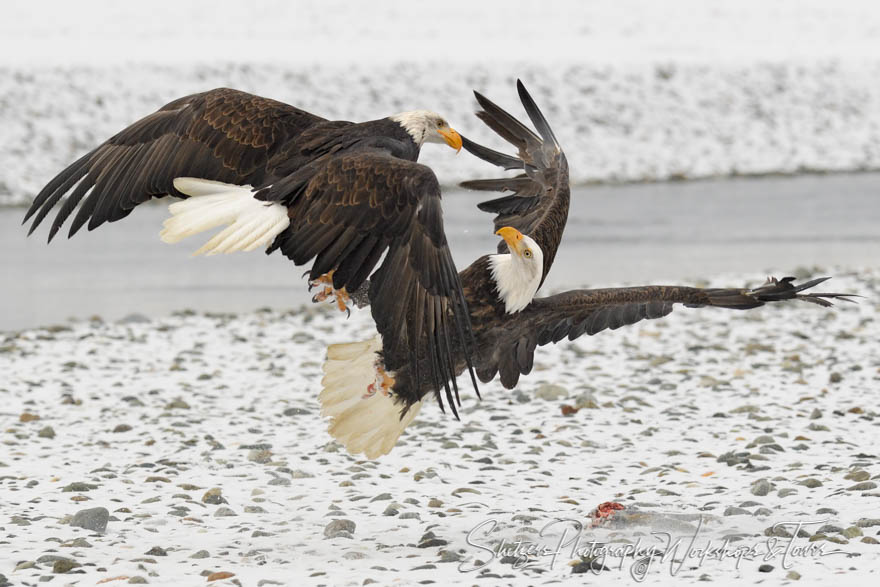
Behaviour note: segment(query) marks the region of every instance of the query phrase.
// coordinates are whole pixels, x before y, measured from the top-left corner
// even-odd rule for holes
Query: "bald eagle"
[[[435,112],[417,110],[363,123],[329,120],[276,101],[230,89],[218,89],[181,98],[129,126],[64,169],[37,195],[24,220],[34,219],[29,234],[60,204],[49,232],[49,241],[76,209],[68,234],[124,218],[142,202],[166,194],[182,199],[169,207],[171,214],[159,236],[168,244],[226,224],[197,251],[207,254],[257,250],[279,251],[298,265],[310,263],[309,286],[320,288],[314,301],[334,300],[341,309],[369,304],[378,334],[370,340],[329,345],[319,397],[331,434],[351,452],[374,458],[390,451],[427,396],[449,406],[456,417],[460,400],[456,377],[468,370],[477,396],[477,377],[486,383],[499,374],[502,385],[511,388],[530,371],[537,346],[669,314],[674,304],[744,309],[794,297],[828,306],[828,298],[846,299],[846,294],[801,294],[824,279],[795,286],[789,277],[754,289],[706,289],[664,286],[574,291],[542,298],[535,297],[552,265],[568,215],[570,194],[567,161],[550,127],[524,86],[518,81],[519,97],[538,134],[477,92],[480,119],[518,150],[513,157],[466,140]],[[502,238],[497,254],[484,255],[458,274],[443,229],[439,183],[430,169],[415,162],[424,143],[442,143],[519,174],[513,177],[465,182],[465,188],[512,192],[478,207],[495,215],[495,233]]]

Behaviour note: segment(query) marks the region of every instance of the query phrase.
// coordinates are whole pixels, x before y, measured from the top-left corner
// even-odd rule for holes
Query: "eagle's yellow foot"
[[[351,312],[349,305],[351,299],[345,288],[337,290],[332,287],[334,270],[327,273],[309,282],[309,290],[319,286],[323,286],[321,290],[311,299],[315,303],[323,302],[328,299],[333,299],[339,310],[346,312],[349,317]]]
[[[387,397],[390,397],[392,388],[395,382],[395,380],[390,376],[387,373],[381,365],[377,363],[376,368],[376,378],[373,383],[369,384],[366,392],[363,396],[363,399],[370,398],[378,392]]]

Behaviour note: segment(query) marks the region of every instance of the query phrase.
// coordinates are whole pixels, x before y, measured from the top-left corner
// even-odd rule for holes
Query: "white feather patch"
[[[370,460],[390,452],[405,429],[416,417],[421,407],[421,401],[411,406],[404,417],[399,417],[402,405],[380,392],[368,394],[368,386],[375,381],[377,352],[381,349],[381,341],[379,336],[366,341],[329,345],[323,368],[325,375],[322,381],[323,389],[319,395],[322,416],[330,418],[328,432],[352,454],[364,453]]]
[[[172,216],[164,222],[160,237],[165,243],[176,243],[187,237],[224,225],[229,225],[210,239],[207,243],[194,253],[210,255],[240,251],[250,251],[269,246],[277,235],[287,228],[289,221],[287,208],[279,203],[272,203],[256,200],[251,185],[242,186],[203,179],[182,177],[174,180],[174,188],[191,197],[168,206]]]

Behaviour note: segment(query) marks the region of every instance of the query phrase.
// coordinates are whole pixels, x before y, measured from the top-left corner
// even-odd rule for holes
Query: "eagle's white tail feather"
[[[322,415],[330,418],[329,433],[353,454],[364,453],[370,459],[386,454],[393,448],[402,432],[417,416],[422,402],[413,404],[401,420],[400,413],[403,406],[379,391],[370,395],[367,387],[377,380],[376,354],[381,348],[380,337],[366,341],[329,345],[324,368],[325,376],[322,381],[323,389],[319,396],[322,407]]]
[[[160,236],[165,243],[175,243],[185,238],[225,224],[230,225],[214,236],[194,254],[211,254],[249,251],[268,246],[289,224],[286,206],[276,203],[269,203],[254,199],[254,193],[250,185],[242,186],[202,179],[181,177],[174,180],[174,185],[177,190],[192,197],[169,205],[172,216],[165,221]]]

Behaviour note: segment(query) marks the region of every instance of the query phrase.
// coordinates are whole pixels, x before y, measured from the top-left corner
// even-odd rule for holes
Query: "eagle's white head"
[[[462,140],[459,134],[449,126],[445,119],[435,112],[424,110],[418,110],[401,113],[391,116],[390,119],[399,123],[412,137],[415,143],[420,147],[425,143],[435,143],[446,144],[458,151],[462,148]]]
[[[511,253],[490,255],[489,264],[499,297],[505,304],[506,313],[516,313],[527,307],[531,302],[540,286],[543,270],[543,253],[540,247],[531,237],[524,235],[514,228],[509,226],[498,229],[495,233],[504,239]]]

